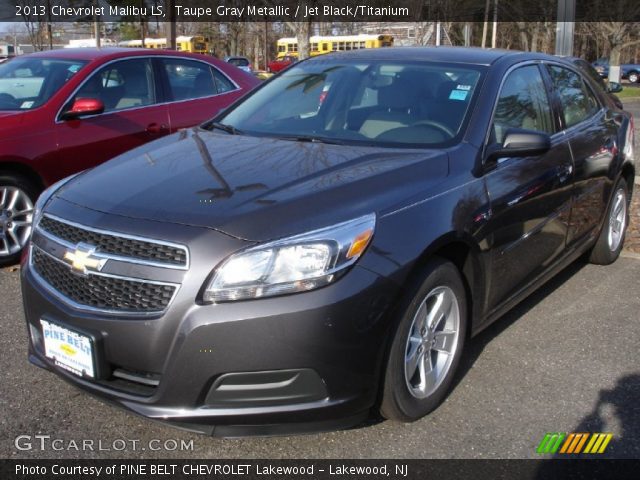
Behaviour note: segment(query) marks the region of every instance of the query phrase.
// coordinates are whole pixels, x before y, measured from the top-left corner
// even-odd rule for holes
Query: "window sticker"
[[[25,101],[21,104],[20,108],[23,109],[27,109],[31,108],[34,104],[36,102],[32,101]]]
[[[462,101],[466,100],[466,98],[469,92],[468,91],[460,90],[452,90],[449,96],[450,101],[451,100],[455,100]]]
[[[469,91],[471,90],[471,86],[469,85],[457,85],[456,89],[458,90]]]

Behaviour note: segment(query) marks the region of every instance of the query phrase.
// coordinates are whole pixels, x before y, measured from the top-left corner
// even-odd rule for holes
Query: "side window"
[[[214,67],[211,67],[211,71],[214,78],[218,93],[223,93],[231,91],[236,89],[236,87],[227,77]]]
[[[105,106],[105,112],[115,111],[130,108],[154,104],[156,100],[152,67],[149,59],[135,59],[119,61],[108,65],[97,72],[85,83],[77,93],[75,98],[95,98],[101,100]]]
[[[580,75],[566,68],[555,66],[550,66],[549,71],[555,88],[559,96],[563,111],[565,126],[568,128],[581,122],[592,116],[599,110],[599,106],[598,102],[591,91],[585,84]]]
[[[502,87],[494,116],[494,133],[496,142],[502,143],[506,131],[510,128],[518,128],[538,131],[552,134],[554,129],[550,105],[543,80],[537,65],[531,65],[519,68],[510,73]]]
[[[209,65],[202,62],[180,59],[166,58],[162,60],[169,84],[173,100],[187,100],[210,96],[218,93],[215,81],[212,75]]]

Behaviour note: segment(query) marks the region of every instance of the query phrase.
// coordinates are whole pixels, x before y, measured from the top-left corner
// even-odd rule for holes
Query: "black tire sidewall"
[[[422,274],[413,282],[404,299],[404,308],[400,309],[403,313],[395,334],[390,351],[386,369],[381,414],[387,418],[403,421],[413,421],[427,414],[436,408],[444,398],[450,387],[461,358],[464,347],[468,319],[465,288],[457,268],[450,262],[438,259],[432,261],[423,269]],[[446,286],[452,289],[457,298],[460,315],[460,329],[457,349],[454,358],[445,378],[433,394],[426,398],[420,399],[413,396],[406,385],[404,374],[404,361],[407,337],[415,314],[422,301],[428,293],[438,286]]]

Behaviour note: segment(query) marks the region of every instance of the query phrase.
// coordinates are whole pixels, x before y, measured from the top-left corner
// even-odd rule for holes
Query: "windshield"
[[[86,61],[39,58],[30,58],[15,58],[11,61],[0,65],[0,110],[28,110],[36,108],[42,105],[85,65]]]
[[[341,59],[317,58],[293,66],[275,78],[227,113],[216,119],[218,124],[233,127],[235,131],[247,134],[310,140],[331,140],[346,143],[397,146],[433,146],[451,143],[460,132],[481,77],[482,67],[445,64],[429,62],[404,63],[389,61],[346,61]]]

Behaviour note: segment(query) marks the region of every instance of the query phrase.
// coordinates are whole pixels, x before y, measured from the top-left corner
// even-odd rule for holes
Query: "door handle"
[[[558,166],[556,170],[559,178],[561,182],[565,182],[571,175],[573,172],[573,165],[569,164],[564,164],[566,165]]]
[[[168,130],[167,126],[165,124],[151,123],[146,127],[146,131],[151,134],[160,134]]]

